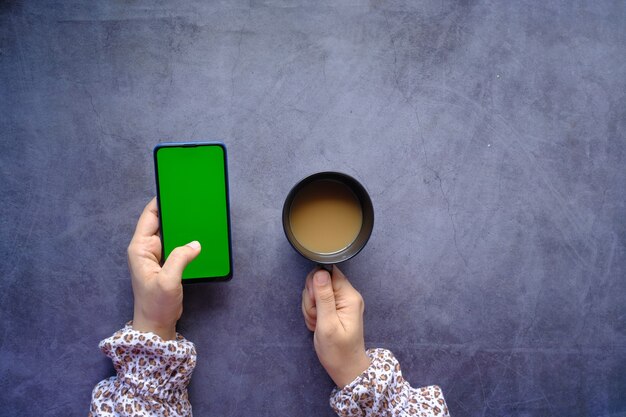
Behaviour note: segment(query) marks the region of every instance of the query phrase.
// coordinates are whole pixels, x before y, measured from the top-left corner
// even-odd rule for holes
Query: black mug
[[[320,172],[307,177],[296,184],[291,190],[287,196],[283,206],[282,219],[284,231],[287,239],[293,248],[305,258],[317,263],[322,267],[328,267],[333,264],[345,261],[355,256],[363,249],[370,237],[373,229],[374,219],[374,214],[372,202],[366,190],[357,180],[346,174],[337,172]],[[290,218],[291,214],[292,205],[298,193],[308,186],[317,181],[330,181],[339,183],[345,186],[352,192],[360,204],[362,219],[360,230],[354,240],[346,247],[338,251],[330,253],[322,253],[310,250],[301,244],[295,237],[293,232]]]

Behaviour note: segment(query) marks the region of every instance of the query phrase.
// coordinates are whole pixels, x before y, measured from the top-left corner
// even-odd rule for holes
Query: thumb
[[[176,277],[177,279],[181,279],[184,269],[190,262],[198,256],[201,250],[200,242],[196,241],[192,241],[186,245],[175,248],[168,257],[161,270],[168,276]]]
[[[318,322],[323,323],[336,317],[336,307],[333,287],[330,274],[325,270],[316,271],[313,277],[313,289],[317,314],[317,318]]]

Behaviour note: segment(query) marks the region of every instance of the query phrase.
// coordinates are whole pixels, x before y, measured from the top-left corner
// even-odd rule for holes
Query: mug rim
[[[374,212],[372,203],[369,194],[365,188],[358,180],[347,174],[335,171],[322,171],[306,176],[299,181],[292,187],[284,201],[282,214],[283,230],[288,241],[294,250],[307,259],[322,265],[330,265],[346,261],[357,255],[365,247],[371,236],[373,230],[374,220]],[[290,217],[291,206],[296,195],[305,186],[318,180],[336,180],[348,187],[355,195],[360,203],[363,216],[361,227],[359,233],[353,242],[345,248],[337,252],[330,254],[324,254],[312,251],[306,248],[296,239],[291,230]]]

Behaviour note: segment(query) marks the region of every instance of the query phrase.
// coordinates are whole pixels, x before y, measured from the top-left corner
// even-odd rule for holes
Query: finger
[[[303,307],[305,310],[308,316],[315,318],[316,314],[315,301],[309,294],[308,290],[304,288],[302,296],[302,301]]]
[[[302,293],[302,311],[305,318],[313,321],[314,322],[317,318],[317,314],[315,305],[311,301],[306,289]]]
[[[313,274],[313,289],[315,300],[315,304],[317,312],[317,321],[320,323],[331,323],[338,319],[336,309],[335,299],[332,282],[330,275],[326,270],[320,269]]]
[[[309,298],[310,303],[314,306],[315,304],[315,299],[313,289],[313,277],[314,273],[318,271],[320,267],[315,267],[317,268],[312,269],[307,276],[305,283],[305,287],[306,293]]]
[[[156,234],[159,228],[158,210],[156,200],[156,196],[146,205],[139,219],[136,227],[134,236],[141,237],[147,237],[152,236]]]
[[[317,316],[317,310],[315,306],[315,300],[313,291],[312,287],[313,283],[313,274],[320,268],[313,268],[308,274],[305,283],[305,287],[302,294],[302,310],[306,325],[309,330],[314,332],[316,328]]]
[[[201,249],[200,242],[194,241],[186,245],[175,248],[170,254],[164,264],[162,270],[162,272],[165,278],[172,283],[179,283],[182,278],[183,271],[188,264],[199,255]]]
[[[316,323],[314,323],[308,320],[305,320],[305,324],[308,330],[315,332],[316,328]]]
[[[332,275],[332,285],[335,292],[339,292],[344,290],[353,288],[351,284],[347,278],[339,268],[339,267],[333,264]]]
[[[152,235],[147,242],[147,247],[149,251],[153,254],[155,258],[157,263],[160,265],[162,254],[162,249],[161,240],[160,236],[156,235]]]
[[[315,331],[316,323],[316,319],[309,314],[308,313],[304,305],[304,299],[301,306],[305,323],[307,327],[310,331]],[[313,309],[315,309],[314,306]]]

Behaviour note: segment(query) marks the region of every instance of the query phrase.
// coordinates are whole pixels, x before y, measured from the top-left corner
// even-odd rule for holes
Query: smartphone
[[[153,150],[162,248],[162,264],[166,261],[173,249],[195,240],[201,243],[201,252],[185,269],[182,278],[183,283],[215,281],[226,281],[232,277],[232,258],[226,147],[223,143],[195,142],[158,144]]]

